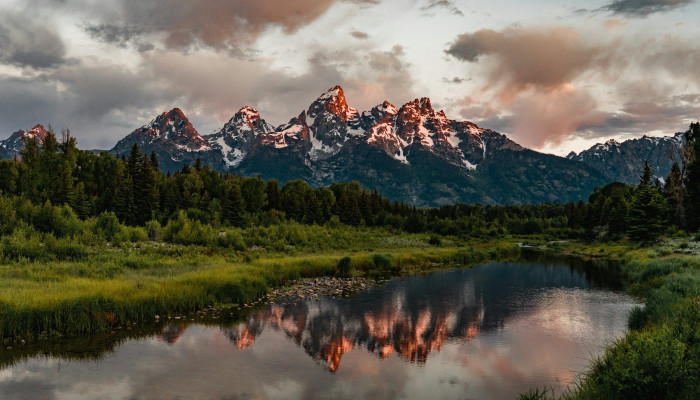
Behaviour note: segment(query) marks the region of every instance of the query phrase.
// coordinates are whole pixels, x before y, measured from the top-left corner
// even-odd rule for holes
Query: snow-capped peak
[[[336,85],[336,86],[328,90],[320,96],[317,100],[323,101],[324,100],[340,97],[342,95],[344,98],[344,93],[342,87],[338,85]]]
[[[38,124],[35,126],[30,130],[26,132],[23,132],[23,136],[27,138],[31,138],[39,142],[40,144],[46,138],[47,132],[42,124]]]
[[[398,109],[390,103],[389,102],[385,100],[382,104],[377,106],[376,109],[384,114],[396,115],[398,113]]]
[[[208,150],[211,148],[207,140],[200,136],[180,108],[174,108],[173,109],[158,116],[148,124],[133,132],[132,134],[144,137],[142,144],[149,144],[155,141],[165,140],[173,143],[179,149],[190,151],[199,151]],[[126,136],[128,141],[133,140]]]
[[[336,115],[341,118],[344,122],[356,118],[359,114],[356,109],[348,106],[343,89],[339,86],[335,86],[324,93],[315,101],[311,105],[306,113],[306,116],[313,121],[318,115],[325,111]]]
[[[240,116],[240,118],[250,123],[251,123],[261,118],[259,113],[255,108],[248,106],[243,106],[236,114],[236,116]]]

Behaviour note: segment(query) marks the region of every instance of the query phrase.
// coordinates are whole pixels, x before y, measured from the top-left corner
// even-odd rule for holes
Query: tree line
[[[183,213],[191,220],[210,225],[236,227],[267,226],[291,220],[306,224],[344,224],[352,226],[378,226],[410,232],[429,232],[445,235],[493,236],[507,233],[518,234],[552,233],[561,236],[584,237],[592,239],[615,239],[625,236],[641,241],[652,240],[670,228],[696,232],[700,226],[700,163],[695,156],[700,153],[700,124],[694,122],[686,133],[686,143],[681,153],[681,164],[675,163],[663,184],[658,179],[654,181],[648,163],[641,169],[639,185],[628,185],[617,182],[596,189],[588,200],[564,204],[516,205],[499,206],[461,203],[433,208],[419,208],[385,198],[376,190],[368,190],[356,182],[334,183],[328,187],[314,188],[300,179],[281,185],[276,181],[219,172],[201,164],[200,160],[173,173],[159,171],[157,155],[143,153],[135,143],[127,156],[117,157],[106,152],[98,154],[77,149],[76,139],[62,131],[60,141],[50,129],[42,145],[28,139],[18,159],[0,160],[0,193],[5,197],[17,197],[38,205],[68,205],[81,220],[112,212],[122,224],[142,227],[151,220],[163,224]]]

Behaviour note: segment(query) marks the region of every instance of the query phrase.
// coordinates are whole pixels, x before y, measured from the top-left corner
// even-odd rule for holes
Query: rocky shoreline
[[[372,288],[376,285],[376,281],[361,277],[343,278],[331,277],[317,278],[291,281],[292,287],[273,290],[264,297],[268,302],[290,302],[307,300],[311,301],[315,300],[320,302],[320,296],[335,297],[348,297],[361,291]]]

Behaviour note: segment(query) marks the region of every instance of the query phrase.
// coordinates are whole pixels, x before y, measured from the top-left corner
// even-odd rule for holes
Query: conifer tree
[[[669,222],[680,228],[684,228],[683,189],[683,183],[681,170],[679,164],[674,161],[665,183],[664,188],[664,194],[668,206],[669,214]]]
[[[370,197],[366,192],[362,192],[358,199],[359,203],[358,205],[362,218],[365,222],[365,224],[370,226],[373,225],[373,215],[371,201]]]
[[[137,178],[138,173],[139,169],[139,163],[141,159],[141,153],[138,144],[134,143],[131,148],[129,155],[126,162],[126,167],[127,173],[129,177],[132,181]]]
[[[134,196],[133,200],[134,206],[134,218],[137,225],[142,225],[152,219],[154,213],[157,208],[158,197],[156,177],[150,160],[144,153],[138,166],[137,174],[134,180]]]
[[[113,203],[114,207],[114,213],[121,222],[127,224],[134,224],[133,211],[133,183],[127,173],[120,173],[117,180],[117,187],[116,189]]]
[[[247,210],[252,214],[259,212],[265,204],[266,188],[265,182],[259,178],[247,178],[243,180],[241,187],[241,192],[245,202]]]
[[[155,153],[155,151],[152,151],[150,156],[150,160],[151,164],[153,167],[153,169],[157,171],[159,167],[159,163],[157,157],[157,156]]]
[[[245,210],[245,206],[240,187],[237,183],[228,183],[226,186],[225,195],[222,206],[222,213],[223,219],[226,223],[236,227],[243,227],[245,222],[244,214]]]
[[[685,133],[686,141],[684,148],[685,174],[684,178],[685,190],[684,208],[686,217],[685,221],[688,228],[693,231],[697,231],[700,227],[700,161],[698,158],[700,155],[700,122],[691,123],[689,130]]]
[[[628,233],[633,240],[642,241],[650,241],[657,238],[665,229],[667,218],[667,211],[665,199],[657,188],[651,185],[651,170],[647,160],[645,163],[644,169],[640,182],[633,195],[632,202],[627,220],[628,226]]]
[[[302,223],[309,224],[320,223],[323,219],[319,200],[315,194],[311,193],[307,201],[306,202],[306,206]]]
[[[73,196],[73,187],[72,170],[69,161],[65,160],[63,164],[60,175],[60,186],[57,194],[55,200],[55,204],[65,204],[70,202]]]
[[[85,192],[85,187],[83,182],[79,182],[76,187],[71,196],[70,202],[70,206],[74,211],[80,218],[84,219],[90,216],[92,205],[89,198]]]
[[[266,203],[267,201],[266,209],[269,210],[274,209],[279,210],[281,207],[281,195],[278,181],[271,179],[267,181],[266,188]]]

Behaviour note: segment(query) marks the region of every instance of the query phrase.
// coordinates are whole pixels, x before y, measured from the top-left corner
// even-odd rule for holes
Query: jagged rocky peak
[[[399,111],[399,116],[405,119],[407,119],[411,117],[414,118],[421,116],[434,116],[435,112],[432,107],[430,99],[423,97],[425,98],[415,99],[412,101],[405,104]]]
[[[168,112],[165,112],[160,115],[148,125],[146,127],[146,133],[150,134],[154,136],[169,140],[179,145],[184,146],[192,150],[197,150],[210,147],[208,143],[203,137],[201,137],[180,108],[174,108]]]
[[[248,106],[244,106],[220,129],[212,134],[204,137],[210,144],[211,148],[220,152],[223,160],[227,167],[235,167],[239,165],[251,149],[258,135],[272,132],[275,129],[262,119],[258,111],[252,107]]]
[[[343,90],[340,86],[336,86],[323,94],[311,105],[307,111],[302,112],[299,117],[310,129],[309,144],[310,142],[309,155],[310,159],[314,161],[325,159],[338,153],[342,147],[349,138],[363,135],[364,131],[359,112],[354,108],[348,106]]]
[[[384,115],[394,115],[398,113],[398,109],[390,103],[389,102],[385,100],[383,103],[373,108],[372,111],[377,110],[377,112],[381,113]]]
[[[27,132],[21,131],[23,137],[29,138],[33,139],[39,143],[43,143],[43,142],[47,135],[47,132],[43,125],[38,124]]]
[[[37,144],[42,145],[47,135],[47,132],[43,125],[38,124],[28,131],[20,130],[15,132],[7,139],[0,141],[0,158],[10,158],[17,156],[24,147],[27,140],[34,140]]]
[[[345,123],[349,120],[354,119],[359,115],[358,111],[354,108],[348,106],[343,89],[339,86],[335,86],[327,91],[311,104],[306,114],[307,117],[314,119],[320,114],[325,111],[335,115],[341,118]]]
[[[234,121],[237,123],[245,123],[252,127],[254,127],[255,122],[261,120],[261,117],[259,113],[255,108],[248,106],[244,106],[232,117],[232,121]]]
[[[566,158],[585,163],[602,173],[610,179],[627,183],[637,183],[644,161],[648,160],[651,165],[654,176],[660,178],[665,178],[670,171],[673,161],[680,161],[680,154],[684,141],[684,133],[677,133],[672,136],[652,137],[646,135],[640,138],[627,140],[621,142],[611,139],[603,143],[598,143],[578,153],[571,152]]]
[[[255,133],[267,133],[275,130],[263,119],[262,119],[259,113],[255,108],[248,106],[244,106],[238,111],[224,127],[223,131],[252,131]]]
[[[272,132],[268,134],[261,134],[256,139],[256,143],[264,146],[273,147],[278,149],[283,148],[300,146],[305,148],[309,140],[309,128],[303,121],[305,115],[303,111],[300,117],[294,117],[286,124],[279,126]]]
[[[430,99],[425,98],[416,99],[402,106],[398,113],[397,120],[397,134],[410,145],[415,142],[431,148],[434,144],[433,136],[437,133],[439,138],[442,133],[441,131],[445,124],[438,124],[435,120],[436,114],[431,105]],[[447,123],[446,118],[443,122]]]
[[[133,143],[137,143],[141,148],[149,148],[157,152],[162,151],[175,151],[198,152],[211,149],[207,140],[200,136],[183,112],[178,107],[171,110],[163,113],[159,115],[148,124],[137,129],[117,143],[117,145],[111,151],[119,155],[127,152]]]
[[[363,112],[360,118],[362,127],[366,130],[370,129],[374,125],[379,122],[387,118],[390,118],[398,114],[398,109],[390,103],[388,101],[384,101],[383,103],[376,106],[371,109],[371,110]]]

